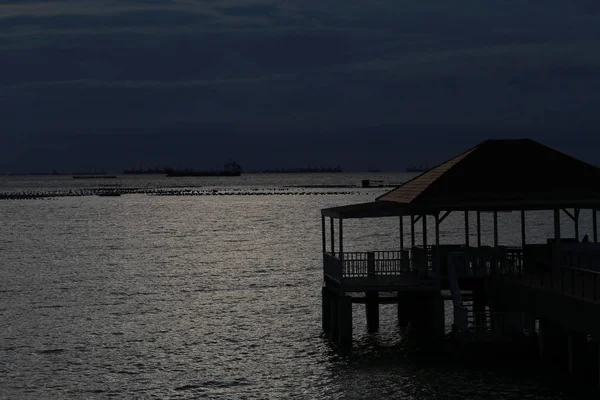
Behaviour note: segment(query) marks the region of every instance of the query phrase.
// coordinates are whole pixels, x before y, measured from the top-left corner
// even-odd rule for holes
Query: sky
[[[528,137],[598,165],[600,115],[600,3],[596,0],[279,0],[43,0],[0,0],[0,172],[107,170],[168,165],[179,167],[211,168],[233,159],[247,169],[290,168],[311,165],[340,165],[346,170],[402,170],[410,164],[437,164],[485,139]]]

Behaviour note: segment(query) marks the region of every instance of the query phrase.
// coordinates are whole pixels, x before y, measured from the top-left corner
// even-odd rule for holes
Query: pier
[[[344,349],[352,348],[352,306],[359,303],[366,305],[366,326],[369,331],[377,331],[379,324],[379,304],[397,304],[399,322],[409,321],[432,341],[444,337],[444,299],[451,299],[453,306],[452,336],[462,347],[484,343],[509,347],[522,343],[532,343],[537,355],[574,378],[600,386],[600,249],[597,228],[597,211],[600,207],[600,172],[596,167],[549,148],[532,140],[488,140],[437,166],[370,202],[329,208],[321,210],[323,263],[322,320],[324,332]],[[351,219],[397,217],[400,240],[395,250],[356,252],[344,247],[344,221]],[[526,237],[527,215],[533,211],[548,211],[553,216],[547,222],[553,235],[540,244]],[[505,213],[517,213],[520,221],[521,245],[517,246],[504,245],[498,231],[498,225]],[[440,238],[446,217],[458,213],[464,222],[464,242],[443,244]],[[482,214],[492,215],[493,246],[482,246]],[[579,225],[584,211],[591,219],[591,237],[580,238]],[[574,237],[564,237],[561,216],[566,216],[573,225]],[[476,232],[470,232],[471,222],[476,222]],[[410,242],[405,244],[405,234],[410,236]],[[417,223],[421,225],[420,234],[416,232]]]

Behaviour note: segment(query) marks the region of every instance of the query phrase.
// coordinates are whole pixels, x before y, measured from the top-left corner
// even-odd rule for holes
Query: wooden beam
[[[325,216],[322,215],[322,250],[324,254],[326,251],[326,227]]]
[[[494,247],[497,248],[498,246],[498,213],[499,212],[495,211],[493,213],[494,237]]]
[[[425,250],[425,254],[427,252],[427,248],[426,250],[427,244],[427,221],[425,213],[422,218],[422,226],[423,242],[423,246]]]
[[[574,222],[575,220],[575,215],[570,213],[566,208],[561,209],[563,210],[565,214],[570,217]]]
[[[439,228],[442,221],[442,220],[439,215],[439,213],[436,213],[435,216],[435,240],[436,246],[439,246],[440,242],[440,230]]]
[[[477,246],[480,247],[481,247],[481,212],[479,211],[476,212],[477,228]]]
[[[450,215],[451,211],[447,211],[440,217],[439,218],[439,213],[436,215],[438,215],[438,219],[440,224],[445,220],[448,215]]]
[[[342,267],[343,265],[343,220],[341,217],[339,220],[339,244],[340,260],[342,263]]]
[[[597,243],[598,241],[597,222],[597,210],[595,209],[592,210],[593,216],[593,239],[594,243]]]
[[[330,224],[331,242],[331,255],[334,256],[335,256],[335,244],[334,246],[335,238],[334,225],[334,221],[333,217],[330,217]]]
[[[404,250],[404,231],[403,220],[403,216],[400,216],[399,219],[399,227],[400,237],[399,235],[400,243],[400,249],[401,251]]]
[[[464,211],[465,230],[465,244],[468,248],[469,246],[469,213],[466,209],[466,211]]]
[[[559,210],[555,208],[554,213],[554,229],[555,239],[557,242],[560,241],[561,235],[560,216]]]
[[[580,208],[575,208],[574,211],[574,218],[573,220],[574,222],[575,238],[578,242],[579,240],[579,222]]]
[[[560,221],[560,210],[555,208],[554,213],[554,233],[555,239],[553,255],[552,263],[554,272],[558,271],[560,260],[560,253],[559,255],[560,247],[561,230]]]
[[[436,259],[435,266],[437,283],[440,284],[441,278],[441,261],[440,238],[440,217],[439,213],[435,213],[435,238],[436,252],[435,257]],[[447,211],[444,217],[448,215]]]
[[[520,212],[521,216],[521,244],[524,249],[526,242],[526,217],[525,210],[521,210]]]
[[[421,215],[417,215],[416,218],[414,218],[413,222],[412,220],[413,225],[417,223],[421,218]]]
[[[427,215],[423,214],[422,221],[422,227],[423,243],[422,241],[423,247],[424,259],[423,272],[427,274],[428,268],[428,258],[427,237],[427,221],[426,216]]]
[[[415,232],[414,228],[415,222],[415,218],[413,214],[411,214],[411,245],[414,249],[415,245]]]

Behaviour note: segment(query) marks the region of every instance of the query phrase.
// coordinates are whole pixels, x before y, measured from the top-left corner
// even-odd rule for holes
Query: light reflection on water
[[[156,197],[132,194],[116,198],[96,197],[64,198],[41,201],[8,201],[0,203],[0,258],[0,398],[144,397],[171,398],[277,398],[538,399],[565,399],[533,373],[522,376],[502,370],[466,367],[446,358],[421,355],[406,343],[395,321],[395,308],[382,306],[382,328],[378,334],[366,333],[363,307],[354,307],[354,355],[339,355],[321,335],[320,288],[322,280],[320,218],[320,208],[372,200],[378,192],[374,189],[365,194],[320,196],[288,196]],[[398,242],[397,219],[350,221],[345,225],[346,250],[395,249]],[[450,216],[443,225],[442,241],[461,241],[464,234],[458,216]],[[540,224],[548,215],[532,215],[527,230],[532,239],[543,240],[553,226]],[[518,215],[502,215],[501,237],[507,242],[519,240],[508,221]],[[590,226],[583,221],[582,234]]]

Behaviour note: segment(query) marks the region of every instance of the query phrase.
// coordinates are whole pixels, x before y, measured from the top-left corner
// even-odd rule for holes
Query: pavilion
[[[485,314],[486,307],[492,307],[490,287],[501,281],[554,291],[561,295],[595,303],[600,291],[595,285],[600,272],[600,250],[597,228],[597,211],[600,207],[600,169],[530,139],[487,140],[382,195],[372,202],[322,209],[322,240],[324,263],[323,308],[323,328],[343,345],[351,344],[351,303],[367,303],[367,324],[372,331],[378,328],[378,303],[399,301],[399,316],[403,307],[408,307],[405,300],[418,295],[421,303],[420,313],[430,316],[430,328],[439,334],[441,321],[443,332],[443,289],[450,289],[454,303],[456,328],[465,331],[494,325]],[[398,217],[400,241],[396,250],[356,253],[344,248],[344,219]],[[544,243],[527,243],[525,224],[528,211],[553,211],[553,236]],[[502,246],[498,233],[498,216],[504,212],[519,212],[521,224],[521,246]],[[440,243],[440,229],[449,213],[460,213],[464,222],[464,242],[461,246]],[[491,213],[493,217],[493,246],[481,246],[481,213]],[[590,210],[593,230],[590,243],[580,243],[579,226],[582,210]],[[561,213],[565,213],[573,222],[575,236],[568,239],[561,236]],[[474,310],[467,310],[462,303],[461,291],[465,289],[473,290]],[[472,244],[469,218],[474,216],[476,220],[476,242]],[[533,330],[532,322],[518,324],[512,320],[512,328]],[[428,243],[427,227],[433,218],[434,243]],[[419,221],[422,225],[422,238],[418,244],[414,227]],[[406,225],[410,231],[410,243],[403,243]],[[535,310],[527,309],[532,321],[539,320]],[[392,299],[379,295],[391,292],[399,296]],[[588,326],[587,335],[597,328]]]

